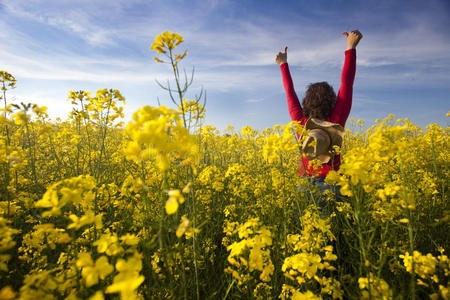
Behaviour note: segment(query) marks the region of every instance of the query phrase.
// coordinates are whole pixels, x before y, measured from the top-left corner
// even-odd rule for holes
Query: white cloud
[[[45,21],[46,24],[56,27],[56,28],[65,30],[75,34],[79,37],[85,40],[90,44],[96,46],[105,46],[116,45],[116,42],[113,36],[114,31],[100,28],[99,26],[89,20],[85,14],[79,11],[71,11],[68,15],[60,16],[48,17]]]
[[[29,90],[25,91],[18,88],[18,89],[10,91],[7,99],[9,103],[14,103],[18,104],[22,102],[25,103],[33,103],[38,105],[47,107],[47,112],[52,120],[58,117],[63,120],[67,119],[72,108],[70,102],[66,100],[68,96],[62,97],[58,96],[58,92],[59,91],[55,90],[51,92],[45,91],[40,92],[38,91],[34,91],[30,92]]]
[[[72,80],[77,81],[108,82],[125,82],[136,83],[153,82],[155,78],[160,77],[167,76],[167,73],[160,71],[156,72],[146,66],[155,65],[150,61],[145,62],[130,59],[126,60],[110,59],[103,57],[97,59],[94,57],[85,57],[77,55],[68,56],[55,54],[49,55],[44,55],[34,58],[16,55],[0,49],[0,56],[6,60],[1,66],[18,77],[47,80]]]
[[[107,19],[120,19],[120,6],[125,2],[105,1],[67,1],[63,0],[49,4],[47,1],[17,1],[5,0],[4,2],[7,12],[17,18],[21,18],[50,26],[59,30],[63,30],[80,38],[95,46],[102,46],[115,45],[116,41],[114,38],[116,26],[102,26],[100,21]]]

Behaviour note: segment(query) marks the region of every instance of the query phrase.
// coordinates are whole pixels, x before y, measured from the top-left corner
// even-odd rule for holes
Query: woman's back
[[[352,31],[350,34],[346,34],[348,48],[345,52],[345,60],[341,78],[341,84],[335,102],[329,98],[333,96],[323,83],[318,83],[310,85],[303,102],[307,107],[303,109],[296,94],[287,62],[287,46],[284,53],[278,53],[276,60],[280,65],[283,82],[287,97],[288,108],[292,121],[299,121],[303,126],[312,115],[313,111],[322,105],[322,110],[323,114],[328,116],[322,119],[326,121],[339,124],[344,127],[350,112],[352,104],[353,85],[356,71],[356,46],[362,37],[359,31]],[[305,175],[316,177],[324,177],[331,170],[338,170],[340,165],[340,155],[335,155],[327,164],[323,164],[317,168],[309,165],[309,160],[303,156],[300,166],[299,176]],[[317,87],[317,91],[311,89]],[[322,113],[319,109],[317,113]],[[318,103],[320,101],[325,103]]]

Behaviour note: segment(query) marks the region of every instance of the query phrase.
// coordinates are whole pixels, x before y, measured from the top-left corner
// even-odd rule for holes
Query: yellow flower
[[[93,296],[88,299],[91,300],[104,300],[104,296],[102,292],[101,291],[97,291]]]
[[[145,106],[133,114],[133,121],[129,122],[126,128],[127,133],[131,136],[132,141],[129,142],[129,146],[124,149],[128,157],[139,162],[147,160],[156,160],[158,167],[162,170],[167,170],[170,165],[170,157],[185,159],[192,157],[196,157],[198,150],[195,136],[189,134],[188,129],[183,126],[183,122],[178,111],[162,106],[156,108],[149,106]]]
[[[190,182],[183,188],[182,192],[185,194],[186,194],[190,193],[192,185],[192,182]]]
[[[448,287],[442,286],[444,285],[439,285],[439,290],[441,295],[443,299],[448,299],[448,298],[450,295],[450,287],[446,286]]]
[[[95,267],[98,272],[98,276],[102,279],[103,279],[108,275],[114,271],[113,266],[109,264],[108,259],[106,256],[101,256],[100,258],[96,260],[95,265]]]
[[[180,34],[176,33],[172,33],[169,31],[167,31],[160,34],[155,38],[154,42],[151,46],[150,49],[156,51],[157,53],[161,53],[165,54],[166,50],[164,49],[171,50],[173,49],[185,40],[183,38]]]
[[[95,215],[93,211],[88,211],[85,215],[80,218],[72,213],[69,217],[73,223],[69,224],[67,228],[70,229],[72,228],[77,229],[89,224],[95,223],[97,228],[102,228],[102,216],[101,214],[96,216]]]
[[[322,299],[321,297],[317,296],[312,292],[308,290],[304,293],[297,291],[295,291],[292,297],[292,300],[317,300]]]
[[[260,248],[254,248],[250,250],[249,263],[250,271],[257,270],[262,271],[263,269],[263,256]]]
[[[120,293],[122,299],[136,299],[136,294],[135,290],[141,285],[145,278],[138,273],[141,271],[142,267],[141,255],[139,253],[135,253],[134,255],[126,260],[122,259],[119,259],[116,264],[116,270],[120,273],[115,276],[111,285],[106,288],[105,293]]]
[[[177,199],[173,197],[170,197],[167,201],[165,205],[165,210],[168,215],[170,215],[176,213],[178,209],[179,205]]]
[[[178,238],[181,238],[188,228],[188,227],[190,223],[189,219],[184,215],[183,215],[181,219],[181,221],[176,231],[176,234]]]
[[[175,58],[178,60],[180,60],[184,58],[187,54],[187,50],[185,50],[185,52],[181,55],[179,55],[175,54]]]
[[[172,198],[177,200],[180,204],[184,203],[184,198],[180,191],[178,190],[172,190],[168,192],[169,198],[169,199]]]
[[[123,242],[127,245],[134,246],[138,245],[139,241],[139,238],[136,236],[132,234],[126,234],[122,236],[121,235],[120,240]]]
[[[101,256],[94,264],[91,257],[89,253],[80,253],[76,264],[82,271],[81,273],[86,282],[86,286],[90,287],[98,283],[99,278],[103,280],[107,275],[111,274],[114,270],[113,266],[109,264],[108,260],[106,256]]]
[[[239,284],[242,280],[242,278],[239,273],[235,270],[229,267],[225,269],[224,272],[227,273],[231,274],[236,280],[238,280]]]
[[[260,275],[260,279],[265,282],[269,282],[274,271],[274,267],[273,263],[269,260],[267,264],[264,266],[263,270]]]
[[[16,298],[16,294],[11,287],[12,286],[4,286],[0,291],[0,299],[3,300],[12,300]]]
[[[156,39],[155,37],[155,43],[152,44],[150,48],[158,53],[166,53],[166,52],[163,48],[164,45],[161,40],[159,34]]]
[[[100,239],[94,242],[93,245],[98,247],[97,248],[97,252],[100,253],[105,253],[109,256],[114,256],[122,252],[123,250],[118,241],[118,237],[114,234],[108,232],[102,235],[101,235]]]
[[[165,205],[165,207],[166,213],[170,215],[176,213],[180,204],[184,203],[185,200],[184,197],[180,191],[181,190],[172,190],[168,192],[169,197]]]
[[[369,278],[363,277],[358,279],[358,283],[361,290],[361,299],[392,299],[392,295],[393,295],[392,291],[386,281],[381,278],[377,278],[370,272]],[[370,289],[370,294],[369,292]]]
[[[432,254],[428,253],[427,255],[423,255],[418,251],[414,251],[412,256],[407,252],[403,255],[398,256],[402,258],[407,272],[412,273],[413,267],[414,262],[414,273],[424,279],[429,279],[435,281],[437,280],[434,276],[436,268],[438,261]]]
[[[93,206],[93,202],[95,195],[92,191],[95,185],[95,179],[88,175],[80,175],[80,176],[62,180],[51,185],[47,190],[43,196],[43,198],[35,203],[35,207],[47,208],[51,208],[51,210],[45,211],[43,214],[44,217],[61,215],[61,209],[69,204],[79,205],[86,210]],[[61,197],[57,196],[61,193]]]

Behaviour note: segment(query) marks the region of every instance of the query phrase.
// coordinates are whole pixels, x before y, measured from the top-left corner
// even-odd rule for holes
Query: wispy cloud
[[[67,33],[75,35],[93,45],[111,45],[115,44],[113,37],[114,29],[107,26],[102,27],[102,20],[109,16],[113,21],[116,17],[120,17],[120,8],[115,1],[79,1],[75,2],[62,0],[51,4],[41,1],[15,1],[5,0],[4,5],[7,12],[15,17],[53,27],[58,30],[66,31]]]
[[[66,61],[64,57],[46,57],[48,60],[41,60],[43,57],[37,59],[14,55],[0,50],[0,55],[6,60],[2,67],[13,73],[18,77],[35,79],[63,81],[70,80],[77,81],[108,82],[152,82],[157,77],[167,76],[164,72],[154,72],[142,67],[142,63],[135,61],[118,61],[110,60],[106,63],[102,58],[97,61],[91,58],[87,58],[72,56],[70,61]]]

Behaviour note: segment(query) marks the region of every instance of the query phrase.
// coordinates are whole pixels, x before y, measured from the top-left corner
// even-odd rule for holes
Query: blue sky
[[[228,124],[240,128],[246,125],[259,129],[290,122],[279,66],[274,63],[275,54],[288,45],[288,60],[298,96],[302,97],[308,84],[319,81],[327,81],[338,91],[346,44],[343,32],[358,28],[364,36],[357,49],[357,68],[351,117],[364,119],[368,124],[391,113],[403,118],[407,117],[421,127],[433,122],[448,127],[446,114],[450,109],[450,2],[446,0],[414,1],[346,1],[342,0],[316,1],[269,1],[193,0],[189,1],[99,0],[1,0],[0,5],[0,68],[14,75],[18,81],[16,89],[8,93],[8,99],[18,102],[31,102],[47,106],[50,117],[66,119],[71,108],[67,97],[70,90],[87,90],[93,93],[102,88],[119,89],[126,98],[125,119],[129,120],[133,112],[145,104],[156,106],[158,96],[162,104],[171,106],[168,95],[156,85],[155,78],[163,82],[171,78],[169,66],[155,63],[153,59],[154,54],[149,48],[156,35],[167,30],[181,34],[185,40],[180,50],[188,49],[189,53],[182,65],[189,71],[195,65],[196,74],[189,98],[193,98],[202,85],[207,91],[206,123],[223,130]]]

